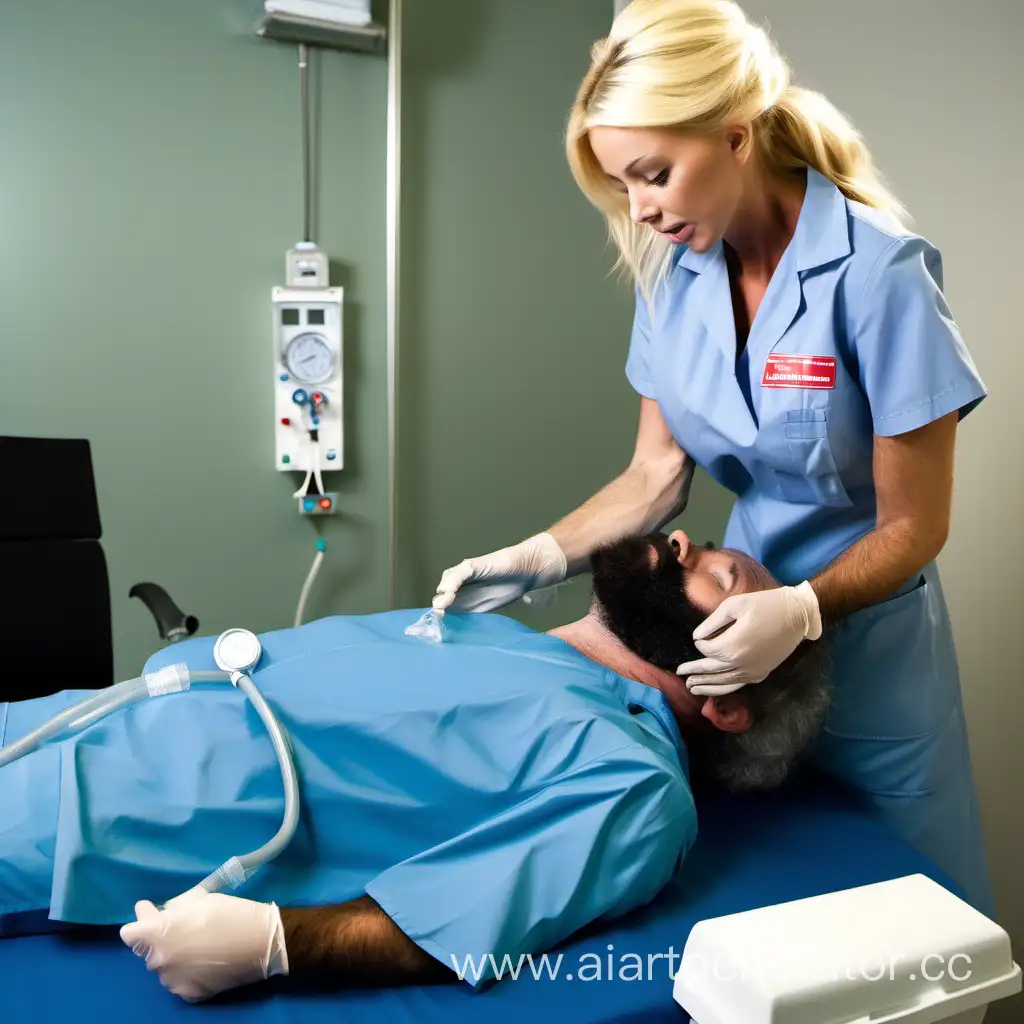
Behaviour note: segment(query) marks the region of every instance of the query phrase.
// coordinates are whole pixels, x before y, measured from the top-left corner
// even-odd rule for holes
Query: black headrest
[[[89,442],[78,439],[55,439],[0,436],[0,541],[47,539],[100,539],[101,527]]]

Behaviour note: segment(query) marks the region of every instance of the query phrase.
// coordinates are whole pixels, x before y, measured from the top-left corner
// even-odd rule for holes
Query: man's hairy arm
[[[341,904],[309,908],[281,908],[281,916],[289,964],[289,973],[297,978],[357,985],[389,986],[452,980],[453,971],[424,951],[403,933],[373,898],[365,895]]]

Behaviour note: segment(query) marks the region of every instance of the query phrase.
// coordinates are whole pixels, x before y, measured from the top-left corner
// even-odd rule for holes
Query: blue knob
[[[310,499],[305,499],[303,503],[304,509],[305,511],[309,512],[313,510],[315,506],[314,500]]]
[[[292,401],[296,404],[301,406],[306,404],[308,401],[308,396],[304,389],[296,389],[292,395]]]
[[[337,453],[333,450],[328,451],[326,456],[328,461],[334,461],[337,457]]]
[[[283,382],[287,382],[289,379],[289,375],[286,373],[282,373],[279,379]]]
[[[319,417],[315,416],[312,416],[312,423],[314,426],[318,426],[320,421]]]

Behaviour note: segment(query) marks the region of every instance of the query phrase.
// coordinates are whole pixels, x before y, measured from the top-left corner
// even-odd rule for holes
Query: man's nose
[[[686,568],[693,568],[692,562],[696,552],[687,534],[681,530],[675,530],[669,535],[668,540],[669,544],[675,551],[678,562]]]

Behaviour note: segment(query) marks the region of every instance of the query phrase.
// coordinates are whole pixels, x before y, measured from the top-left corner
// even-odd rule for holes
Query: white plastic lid
[[[1021,970],[1012,960],[1008,935],[1003,929],[925,875],[912,876],[699,922],[688,937],[674,985],[674,997],[696,1024],[873,1024],[933,1024],[1021,991]]]

